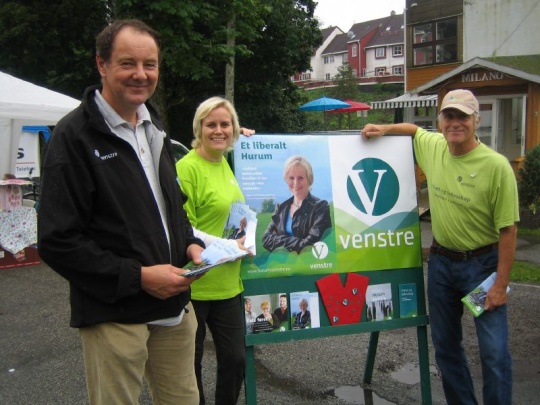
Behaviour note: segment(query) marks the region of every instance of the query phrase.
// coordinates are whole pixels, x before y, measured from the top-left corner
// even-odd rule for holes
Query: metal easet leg
[[[247,405],[257,405],[257,391],[256,387],[255,366],[255,359],[254,346],[246,346],[245,383],[245,396]]]

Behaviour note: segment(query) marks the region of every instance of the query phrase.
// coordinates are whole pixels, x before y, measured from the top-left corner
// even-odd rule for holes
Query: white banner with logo
[[[20,135],[18,152],[16,164],[16,177],[19,178],[40,177],[39,144],[39,132],[22,131]]]
[[[248,204],[257,213],[256,256],[244,259],[242,263],[242,278],[249,279],[298,275],[369,271],[421,267],[421,242],[411,137],[391,136],[364,141],[359,135],[256,135],[248,138],[241,137],[234,150],[234,167],[236,176]],[[310,192],[313,204],[298,208],[293,220],[288,217],[293,194],[301,195],[302,177],[307,177],[308,188],[312,175],[301,170],[284,177],[284,165],[291,156],[301,156],[309,162],[313,176]],[[326,217],[325,207],[329,211],[331,223],[321,219]],[[306,224],[314,224],[311,234],[306,228]]]

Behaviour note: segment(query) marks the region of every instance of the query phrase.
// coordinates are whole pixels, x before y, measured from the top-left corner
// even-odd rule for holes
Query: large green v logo
[[[392,209],[398,200],[400,190],[398,178],[392,167],[382,160],[375,158],[367,158],[358,162],[351,168],[351,172],[347,179],[347,192],[350,200],[357,209],[366,214],[372,216],[377,216],[384,215]]]

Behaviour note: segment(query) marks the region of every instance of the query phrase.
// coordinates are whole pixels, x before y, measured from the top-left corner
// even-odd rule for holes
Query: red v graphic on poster
[[[358,323],[361,321],[363,308],[365,304],[366,292],[369,281],[369,277],[353,273],[348,273],[345,285],[343,287],[339,274],[335,273],[315,281],[321,295],[331,326]]]

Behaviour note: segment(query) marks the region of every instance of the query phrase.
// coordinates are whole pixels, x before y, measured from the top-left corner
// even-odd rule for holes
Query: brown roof
[[[341,53],[344,53],[348,51],[348,48],[347,43],[349,38],[348,38],[347,34],[339,34],[333,39],[327,47],[323,50],[322,55]]]
[[[404,44],[404,19],[403,14],[390,16],[381,26],[379,33],[375,35],[366,48],[384,45],[399,44]]]
[[[357,41],[361,39],[368,34],[374,30],[386,25],[386,22],[393,16],[389,16],[377,19],[359,23],[353,25],[348,33],[349,35],[349,41]]]

